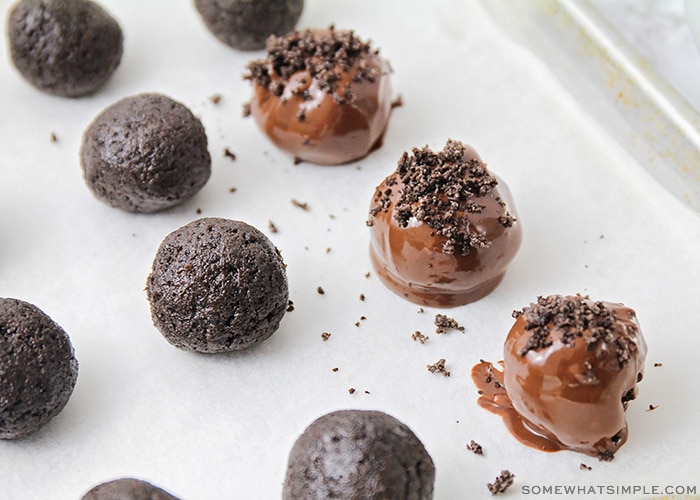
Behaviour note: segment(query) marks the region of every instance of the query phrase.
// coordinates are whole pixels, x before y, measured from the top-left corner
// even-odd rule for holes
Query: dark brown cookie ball
[[[283,492],[283,499],[365,498],[401,500],[432,499],[435,471],[433,461],[421,442],[408,427],[393,417],[380,411],[342,410],[322,416],[311,424],[297,440],[291,450]]]
[[[303,0],[195,0],[195,5],[206,26],[221,42],[240,50],[255,50],[264,48],[266,40],[270,35],[285,35],[295,27],[303,9]]]
[[[180,204],[194,196],[207,182],[211,173],[211,159],[207,147],[207,138],[203,125],[184,105],[160,94],[141,94],[123,99],[104,110],[91,124],[84,133],[80,156],[85,181],[96,197],[117,208],[133,212],[155,212]]]
[[[278,250],[262,232],[243,222],[220,218],[204,218],[192,222],[171,233],[163,240],[156,254],[146,288],[154,324],[171,344],[184,349],[210,353],[241,350],[266,340],[277,330],[288,305],[288,286],[285,266]]]
[[[166,491],[146,481],[132,478],[122,478],[103,483],[94,487],[83,496],[81,500],[180,500]]]
[[[8,22],[9,45],[12,61],[23,77],[40,90],[52,94],[68,97],[77,97],[92,93],[104,85],[119,65],[123,48],[123,36],[119,24],[102,8],[90,0],[20,0],[10,11]]]
[[[70,339],[63,329],[37,307],[21,300],[9,298],[0,298],[0,439],[22,438],[37,431],[65,408],[77,381],[78,365]]]

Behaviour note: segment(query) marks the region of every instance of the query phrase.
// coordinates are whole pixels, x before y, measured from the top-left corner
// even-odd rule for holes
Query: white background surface
[[[315,417],[340,408],[378,408],[404,421],[421,439],[437,464],[435,499],[489,498],[485,485],[507,468],[517,476],[506,498],[519,498],[524,485],[696,485],[700,450],[696,368],[700,264],[700,218],[662,189],[585,114],[585,103],[576,103],[533,56],[502,36],[476,2],[460,2],[376,1],[308,0],[298,27],[338,26],[372,39],[394,68],[393,85],[405,105],[396,109],[381,149],[358,163],[340,167],[294,166],[291,158],[271,145],[240,111],[251,92],[241,78],[246,62],[262,53],[241,53],[222,45],[205,29],[190,1],[102,0],[126,33],[123,63],[107,86],[93,97],[71,100],[40,94],[11,68],[4,36],[0,46],[0,295],[34,302],[69,332],[81,367],[76,389],[66,409],[41,432],[24,440],[0,443],[0,497],[75,499],[99,482],[122,476],[144,477],[184,499],[279,499],[289,450],[297,436]],[[498,417],[478,408],[469,369],[480,359],[499,360],[512,313],[542,294],[578,292],[636,308],[649,348],[646,376],[628,412],[630,439],[610,464],[567,451],[549,455],[523,446],[510,436]],[[389,293],[370,272],[366,212],[374,187],[393,170],[401,152],[417,145],[441,148],[448,137],[468,142],[511,188],[525,232],[524,244],[500,287],[481,302],[446,311],[468,329],[465,334],[434,335],[434,308],[419,314],[417,306]],[[278,332],[261,346],[239,354],[206,356],[180,351],[168,345],[152,325],[143,286],[156,250],[165,234],[202,215],[241,219],[267,232],[286,258],[294,311],[286,315]],[[189,106],[206,126],[213,160],[213,177],[197,197],[179,208],[153,215],[126,214],[96,201],[83,183],[77,154],[84,129],[103,108],[123,97],[145,91],[159,91]],[[450,378],[428,373],[425,366],[446,357]],[[484,446],[485,456],[475,456],[464,448],[472,438]],[[410,340],[415,329],[431,337],[424,346]],[[292,198],[310,204],[308,213],[291,205]],[[235,163],[222,155],[225,146],[237,155]],[[216,93],[224,96],[217,106],[208,99]],[[270,219],[280,230],[274,235],[267,230]],[[0,0],[0,12],[6,13],[11,2]],[[580,471],[581,461],[594,469]]]

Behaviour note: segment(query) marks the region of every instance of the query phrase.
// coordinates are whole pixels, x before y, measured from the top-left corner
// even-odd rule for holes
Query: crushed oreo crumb
[[[330,371],[337,372],[339,371],[339,368],[337,367],[335,367]]]
[[[315,32],[311,30],[295,31],[283,37],[271,36],[267,42],[267,57],[248,64],[244,79],[250,80],[259,86],[265,88],[272,94],[279,97],[284,89],[284,85],[293,74],[306,70],[316,82],[321,90],[333,96],[334,100],[340,104],[354,101],[354,96],[351,87],[339,88],[342,72],[356,71],[353,76],[353,83],[374,82],[378,77],[377,70],[369,66],[366,61],[369,56],[378,54],[378,50],[372,50],[371,43],[360,40],[353,31],[337,30],[331,25],[327,32]],[[300,89],[300,96],[306,99],[311,98]]]
[[[233,161],[237,160],[236,159],[236,156],[232,151],[231,152],[227,146],[224,150],[224,157],[231,159]]]
[[[359,300],[364,302],[366,299],[365,295],[362,293],[360,293],[359,298]]]
[[[292,300],[289,300],[286,310],[287,312],[291,312],[294,311],[294,304]]]
[[[242,116],[245,118],[249,117],[251,114],[251,108],[250,103],[244,103],[242,109]]]
[[[445,334],[452,330],[457,330],[463,332],[465,331],[465,327],[459,325],[459,323],[453,318],[447,316],[443,314],[438,313],[435,317],[434,323],[436,327],[436,334]]]
[[[435,363],[427,366],[428,371],[431,373],[435,373],[443,375],[445,377],[450,377],[451,373],[445,369],[445,365],[446,361],[443,357]]]
[[[325,294],[325,290],[320,286],[317,287],[317,292],[319,295],[323,295]]]
[[[589,466],[584,463],[581,463],[579,467],[581,471],[582,470],[588,470],[588,471],[592,470],[592,467]]]
[[[529,333],[526,345],[519,354],[524,357],[529,351],[542,349],[551,346],[553,342],[552,334],[556,333],[560,341],[566,345],[574,345],[577,338],[583,338],[592,350],[597,344],[601,351],[614,353],[620,368],[626,365],[638,348],[626,335],[621,335],[618,329],[618,323],[613,312],[601,301],[593,302],[579,295],[575,296],[554,295],[547,297],[538,297],[537,302],[512,315],[517,318],[523,316],[525,323],[524,327]]]
[[[223,97],[219,94],[214,94],[209,98],[212,103],[216,105],[219,104],[222,98]]]
[[[403,102],[402,97],[403,96],[399,95],[392,101],[391,106],[392,109],[403,106]]]
[[[411,336],[412,340],[419,342],[424,345],[429,339],[429,337],[421,333],[421,332],[417,330]]]
[[[658,408],[660,406],[658,405],[649,404],[647,411],[652,411]]]
[[[324,342],[326,341],[331,337],[331,333],[327,332],[322,332],[321,337]]]
[[[279,231],[276,225],[275,225],[272,220],[268,221],[268,228],[271,233],[278,233]]]
[[[50,141],[53,143],[55,143],[59,140],[54,132],[51,132],[50,137]]]
[[[229,187],[228,191],[231,193],[235,193],[237,190],[237,188],[232,186],[233,187]]]
[[[307,202],[301,202],[295,199],[292,199],[291,201],[293,205],[305,211],[309,211],[311,209],[310,208]]]
[[[468,255],[472,249],[487,248],[490,244],[490,240],[470,224],[465,214],[480,212],[485,207],[478,203],[479,199],[490,195],[498,183],[497,179],[489,173],[484,163],[468,156],[467,147],[462,142],[449,139],[441,152],[433,152],[427,146],[421,149],[413,148],[412,153],[404,152],[398,163],[395,176],[389,177],[385,183],[386,190],[377,192],[369,215],[374,216],[389,209],[395,184],[400,180],[403,186],[394,205],[394,218],[400,227],[407,227],[411,218],[426,223],[445,239],[442,250],[446,254]],[[516,219],[502,206],[503,211],[498,220],[503,227],[510,227]],[[368,225],[373,224],[370,218]]]
[[[356,391],[356,389],[352,387],[348,389],[348,393],[350,394],[354,394]]]
[[[614,453],[610,450],[605,450],[598,455],[598,459],[601,461],[606,461],[608,462],[613,460],[614,458]]]
[[[655,367],[659,367],[663,366],[663,364],[658,362],[656,364],[655,362],[653,366]]]
[[[494,483],[488,483],[487,487],[493,496],[505,492],[513,483],[515,476],[511,472],[507,470],[503,470],[499,476],[496,479]]]
[[[198,207],[195,211],[198,215],[202,213],[202,209]]]
[[[477,455],[483,455],[483,449],[481,445],[477,443],[473,440],[472,440],[466,445],[466,449],[472,452]]]

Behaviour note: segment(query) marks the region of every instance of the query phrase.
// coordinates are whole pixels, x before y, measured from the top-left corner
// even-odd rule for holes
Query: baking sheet
[[[246,62],[262,53],[240,53],[221,44],[204,28],[189,0],[102,0],[125,31],[125,58],[109,84],[94,96],[73,101],[41,94],[23,81],[9,64],[5,37],[0,42],[0,170],[0,294],[37,304],[70,334],[81,367],[77,387],[66,409],[41,432],[21,441],[0,443],[0,490],[2,498],[77,498],[94,484],[120,476],[144,477],[184,499],[280,498],[288,452],[299,433],[318,416],[340,408],[379,409],[401,419],[419,435],[436,463],[435,499],[489,498],[485,485],[507,468],[517,476],[507,498],[529,498],[524,487],[567,485],[696,485],[700,438],[696,430],[698,385],[693,369],[699,347],[695,314],[700,298],[700,219],[694,210],[669,192],[589,111],[591,104],[558,79],[550,66],[504,32],[504,25],[478,2],[384,0],[308,0],[298,27],[337,26],[371,39],[393,66],[393,86],[405,104],[394,112],[382,149],[356,164],[333,168],[299,164],[270,144],[240,111],[251,91],[241,77]],[[568,452],[547,454],[522,446],[510,436],[498,417],[478,408],[469,369],[480,359],[499,360],[512,313],[542,294],[581,292],[601,300],[622,301],[636,310],[650,349],[639,397],[627,411],[631,437],[611,464]],[[441,148],[448,137],[468,142],[511,188],[525,233],[523,245],[499,289],[478,303],[445,311],[419,307],[391,294],[370,271],[366,214],[373,188],[392,171],[402,152],[415,146]],[[179,351],[166,343],[152,325],[143,286],[157,247],[167,233],[202,215],[241,219],[265,231],[285,256],[294,308],[271,339],[244,353],[208,356]],[[193,200],[168,212],[149,215],[126,214],[96,201],[83,183],[77,155],[83,130],[100,110],[122,97],[145,91],[159,91],[189,106],[206,126],[213,160],[213,178]],[[435,336],[433,322],[436,312],[446,312],[466,327],[466,332]],[[425,366],[445,357],[450,378],[429,373]],[[477,457],[464,447],[472,439],[483,445],[486,455]],[[410,339],[415,329],[431,337],[424,346]],[[294,206],[292,199],[310,204],[307,212]],[[235,162],[223,155],[225,147],[236,154]],[[0,0],[1,11],[6,14],[11,2]],[[216,106],[209,98],[217,93],[223,97]],[[268,232],[272,220],[280,232]]]

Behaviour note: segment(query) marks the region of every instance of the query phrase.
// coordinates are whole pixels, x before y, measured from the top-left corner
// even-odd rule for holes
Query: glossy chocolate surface
[[[346,163],[362,158],[381,145],[381,141],[391,113],[392,103],[389,64],[377,54],[372,52],[365,55],[348,70],[335,68],[339,76],[335,90],[330,91],[306,70],[297,71],[285,81],[270,68],[269,73],[273,83],[280,82],[284,87],[279,96],[254,81],[254,95],[250,105],[250,112],[263,132],[281,149],[291,153],[296,159],[323,165],[334,165]],[[370,80],[357,78],[359,71],[371,71],[377,76]],[[317,37],[329,31],[318,30]],[[343,98],[349,93],[353,96],[349,99]]]
[[[507,266],[515,256],[522,242],[522,231],[508,187],[502,181],[490,192],[483,196],[471,197],[472,201],[485,207],[478,213],[461,213],[467,220],[470,231],[486,235],[491,243],[485,248],[471,248],[468,254],[463,255],[458,252],[449,254],[442,251],[446,238],[439,235],[432,226],[412,218],[405,228],[394,218],[395,206],[403,185],[398,175],[394,173],[378,186],[373,197],[373,206],[380,195],[390,189],[391,204],[386,211],[381,211],[370,217],[370,258],[375,270],[384,284],[395,293],[413,302],[423,305],[437,307],[452,307],[466,304],[481,299],[495,289],[503,278]],[[512,226],[506,227],[498,220],[507,210],[517,219]],[[477,153],[469,147],[468,154],[478,159]]]
[[[628,402],[636,397],[637,382],[642,380],[646,346],[633,310],[622,305],[605,302],[605,306],[614,313],[614,342],[621,341],[629,346],[630,358],[622,365],[614,350],[597,343],[587,343],[585,334],[576,338],[572,344],[563,342],[556,335],[552,335],[552,343],[547,347],[529,350],[523,355],[529,335],[523,316],[518,317],[506,340],[503,361],[499,367],[484,361],[473,367],[472,377],[480,392],[479,405],[501,416],[511,433],[524,444],[545,451],[572,450],[607,460],[612,459],[615,453],[627,440],[628,429],[624,414]]]

